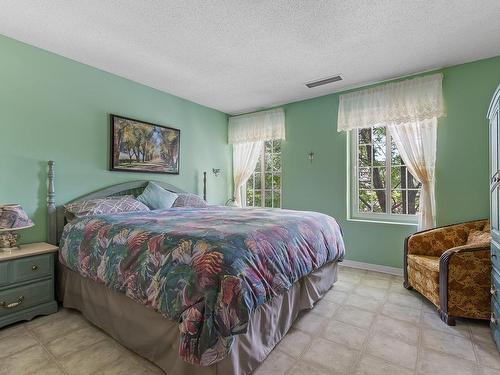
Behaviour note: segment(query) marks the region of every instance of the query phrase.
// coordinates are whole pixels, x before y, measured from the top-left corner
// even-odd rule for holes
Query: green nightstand
[[[58,250],[56,246],[45,243],[32,243],[34,244],[21,245],[20,249],[7,252],[0,251],[0,327],[22,320],[30,320],[38,315],[47,315],[57,312],[58,306],[55,300],[54,285],[54,267],[55,261],[54,257]]]

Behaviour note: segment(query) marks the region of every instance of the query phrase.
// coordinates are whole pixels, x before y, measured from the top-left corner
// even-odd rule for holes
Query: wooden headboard
[[[86,200],[98,198],[102,198],[111,196],[132,195],[136,197],[141,194],[144,189],[150,180],[138,180],[117,184],[103,188],[75,199],[69,202],[67,202],[62,205],[56,206],[55,199],[55,174],[54,161],[48,161],[48,179],[47,202],[47,212],[48,242],[57,246],[64,227],[66,223],[64,209],[65,204]],[[186,192],[170,184],[160,181],[153,181],[166,190],[176,193],[186,193]]]

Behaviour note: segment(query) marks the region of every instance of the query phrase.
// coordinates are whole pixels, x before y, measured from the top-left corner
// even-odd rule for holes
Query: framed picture
[[[181,130],[111,114],[110,119],[111,125],[110,170],[115,171],[121,171],[151,173],[158,173],[179,174],[180,154],[180,131]]]

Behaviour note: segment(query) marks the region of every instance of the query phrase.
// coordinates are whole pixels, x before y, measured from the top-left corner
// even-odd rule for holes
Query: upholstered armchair
[[[455,325],[455,317],[462,317],[478,319],[490,319],[490,297],[491,271],[490,242],[491,238],[489,220],[478,220],[429,230],[413,234],[406,239],[404,253],[404,286],[408,289],[415,289],[433,303],[438,309],[441,319],[449,325]]]

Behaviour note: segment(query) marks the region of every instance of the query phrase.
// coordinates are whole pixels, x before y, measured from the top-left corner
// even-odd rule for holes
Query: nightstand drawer
[[[5,290],[0,292],[0,317],[2,317],[15,312],[20,311],[26,308],[35,306],[52,301],[54,297],[53,282],[52,280],[47,280]]]
[[[8,263],[4,262],[3,262],[1,263],[0,264],[0,287],[9,283],[9,267]]]
[[[10,283],[17,283],[32,280],[46,276],[51,276],[53,271],[53,254],[43,254],[43,255],[28,257],[14,260],[10,262],[11,274]]]

